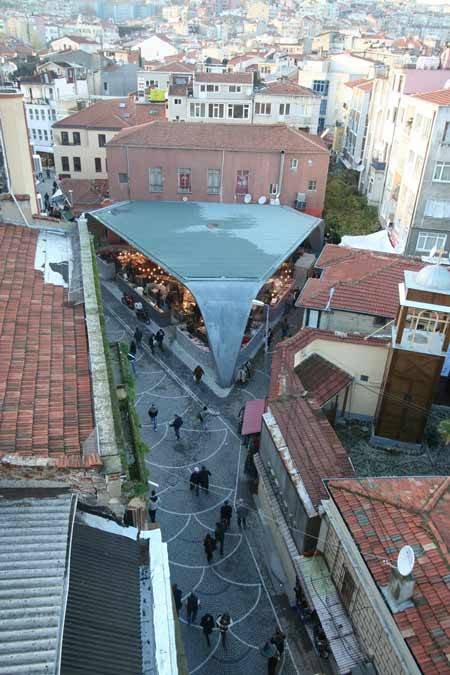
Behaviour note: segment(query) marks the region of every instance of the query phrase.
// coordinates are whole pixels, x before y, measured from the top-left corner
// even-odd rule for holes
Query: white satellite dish
[[[414,551],[410,545],[404,545],[399,552],[397,562],[397,568],[400,574],[405,577],[410,575],[414,567],[415,560],[415,556]]]
[[[260,196],[258,200],[258,204],[263,205],[267,202],[267,200],[266,196],[262,195],[263,196]]]
[[[244,197],[244,203],[249,204],[252,200],[252,195],[250,194],[246,194]]]

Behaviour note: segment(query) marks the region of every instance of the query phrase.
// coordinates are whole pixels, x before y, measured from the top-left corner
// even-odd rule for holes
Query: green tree
[[[354,171],[341,172],[337,175],[331,174],[328,181],[325,199],[324,219],[326,224],[326,230],[332,242],[339,243],[343,235],[360,235],[373,233],[380,229],[376,208],[368,205],[366,197],[357,192],[357,178]]]

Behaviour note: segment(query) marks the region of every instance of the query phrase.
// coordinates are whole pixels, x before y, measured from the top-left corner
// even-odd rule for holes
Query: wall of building
[[[96,96],[106,96],[119,97],[126,96],[130,93],[136,91],[136,86],[137,64],[123,64],[121,65],[96,71],[88,76],[87,80],[89,93]]]
[[[381,342],[380,347],[372,345],[358,344],[350,344],[344,341],[339,341],[316,339],[295,355],[295,367],[310,354],[318,354],[353,376],[354,380],[348,397],[346,409],[347,414],[362,418],[373,418],[375,414],[386,362],[388,354],[388,343]],[[338,403],[342,407],[343,401]]]
[[[333,310],[334,311],[320,311],[320,317],[319,328],[323,330],[338,331],[349,333],[354,333],[371,334],[376,330],[381,328],[383,324],[377,321],[375,316],[370,315],[366,315],[353,312],[349,312]],[[307,314],[305,311],[305,326],[307,326]],[[383,334],[387,334],[387,331],[383,331]]]
[[[254,110],[253,121],[259,124],[266,124],[283,123],[302,128],[308,128],[311,134],[317,134],[320,105],[320,97],[316,96],[272,96],[269,94],[260,93],[255,95],[255,103],[271,103],[271,115],[265,115],[257,114]],[[290,104],[290,109],[289,115],[280,115],[280,104]]]
[[[270,183],[278,183],[280,166],[280,153],[255,152],[160,149],[129,147],[128,156],[124,147],[111,147],[107,150],[111,199],[115,200],[132,199],[179,200],[187,196],[189,200],[200,201],[229,202],[242,201],[242,196],[235,196],[237,170],[249,170],[249,191],[255,203],[261,195],[269,196]],[[280,199],[281,203],[293,207],[298,192],[306,194],[306,212],[318,216],[322,214],[329,157],[324,154],[302,154],[286,153],[284,174]],[[186,195],[177,192],[177,168],[191,168],[192,193]],[[163,167],[164,191],[157,193],[149,193],[149,171],[150,167]],[[207,173],[208,169],[221,169],[222,183],[222,194],[207,194]],[[129,174],[129,184],[119,183],[119,173]],[[296,171],[290,169],[291,159],[298,159],[298,167]],[[316,181],[316,190],[309,190],[310,181]]]
[[[100,134],[106,135],[106,143],[113,138],[117,131],[105,130],[98,129],[94,130],[72,128],[62,129],[58,128],[54,130],[54,151],[55,167],[57,174],[63,174],[72,178],[85,179],[104,179],[108,178],[106,159],[106,147],[100,147],[98,138]],[[61,132],[66,130],[69,134],[69,145],[63,145],[61,142]],[[80,145],[73,145],[73,132],[80,132]],[[74,171],[74,157],[80,158],[81,164],[81,171]],[[69,171],[63,170],[62,157],[68,157],[69,161]],[[96,171],[95,158],[101,159],[101,171]]]

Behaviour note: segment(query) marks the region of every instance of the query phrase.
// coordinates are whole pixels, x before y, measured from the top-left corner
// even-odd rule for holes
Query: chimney
[[[393,613],[397,613],[414,606],[412,599],[415,583],[411,573],[406,576],[402,575],[396,567],[391,568],[391,576],[388,585],[381,588],[384,597]]]

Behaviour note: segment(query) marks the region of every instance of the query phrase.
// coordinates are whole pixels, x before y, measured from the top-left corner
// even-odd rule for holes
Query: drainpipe
[[[224,169],[224,165],[225,159],[224,148],[222,151],[221,176],[220,174],[220,203],[224,202],[223,201],[223,185]]]
[[[277,200],[278,199],[280,195],[282,188],[282,184],[284,172],[285,156],[285,151],[283,150],[281,151],[280,152],[280,163],[279,167],[278,186],[278,191],[276,195]]]

